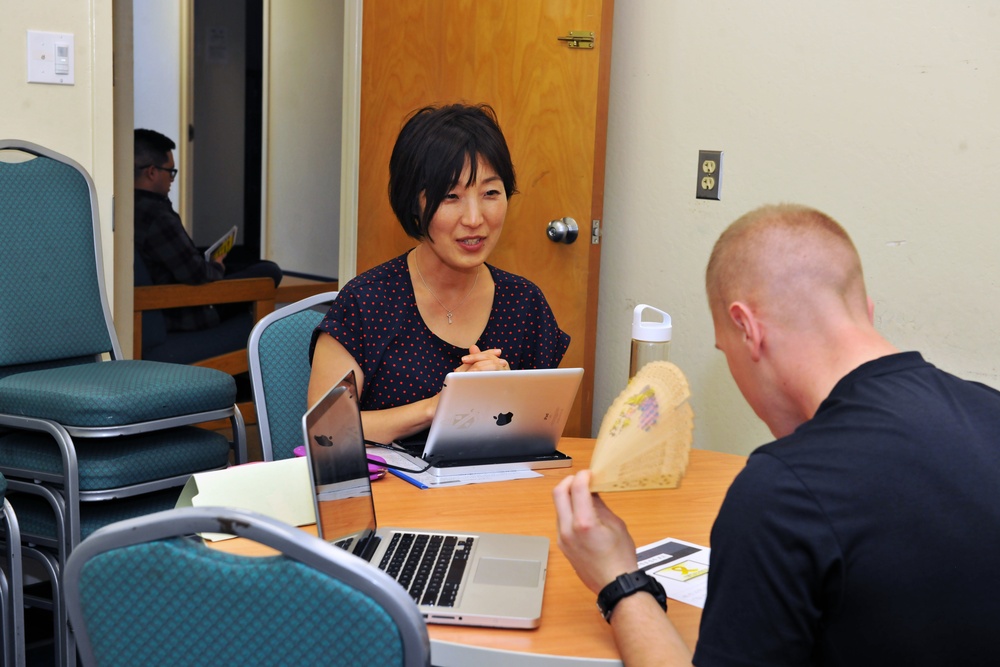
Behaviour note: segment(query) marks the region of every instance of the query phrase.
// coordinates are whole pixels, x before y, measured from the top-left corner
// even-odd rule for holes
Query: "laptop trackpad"
[[[492,558],[481,558],[479,562],[474,579],[476,583],[483,584],[534,587],[538,584],[541,562],[534,560],[523,560]]]

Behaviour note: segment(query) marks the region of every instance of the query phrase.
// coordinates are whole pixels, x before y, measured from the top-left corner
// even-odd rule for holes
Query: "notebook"
[[[492,469],[539,469],[571,466],[571,458],[558,451],[557,447],[583,376],[583,368],[559,368],[505,371],[453,372],[446,376],[435,415],[425,441],[412,440],[401,443],[410,453],[420,456],[433,467],[427,471],[439,476],[488,471]]]
[[[303,430],[320,537],[364,559],[390,574],[410,592],[427,622],[433,623],[513,628],[533,628],[539,625],[549,546],[547,537],[469,532],[434,531],[377,527],[354,376],[351,371],[303,416]],[[435,559],[434,564],[424,565],[423,557]]]

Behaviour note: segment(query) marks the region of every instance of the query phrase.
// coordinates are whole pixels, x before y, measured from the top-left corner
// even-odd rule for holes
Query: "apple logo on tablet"
[[[509,424],[512,420],[513,416],[513,412],[507,412],[505,413],[501,413],[493,418],[497,421],[496,422],[497,426],[503,426]]]

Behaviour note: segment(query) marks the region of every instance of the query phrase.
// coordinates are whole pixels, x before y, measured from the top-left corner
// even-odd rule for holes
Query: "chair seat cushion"
[[[19,373],[0,379],[0,413],[50,420],[66,426],[85,427],[113,427],[233,407],[236,397],[236,384],[230,375],[214,369],[141,360],[118,360]]]
[[[80,530],[82,540],[101,527],[119,521],[174,508],[181,492],[181,486],[149,493],[110,501],[81,503]],[[48,503],[39,496],[23,492],[12,492],[8,496],[18,520],[23,540],[33,540],[54,542],[57,538],[55,515]]]
[[[225,467],[229,462],[230,443],[224,435],[206,429],[186,426],[138,435],[96,439],[74,438],[79,476],[79,488],[81,492],[120,488],[197,472]],[[0,470],[13,478],[18,470],[29,471],[61,478],[63,474],[60,451],[54,440],[46,434],[34,432],[16,432],[0,437]]]

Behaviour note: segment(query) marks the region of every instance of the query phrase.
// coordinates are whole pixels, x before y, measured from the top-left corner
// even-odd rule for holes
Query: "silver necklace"
[[[424,278],[420,269],[418,259],[415,254],[414,259],[414,265],[417,271],[419,277],[424,287],[438,303],[446,313],[447,319],[449,325],[453,323],[453,311],[459,309],[471,295],[477,284],[480,271],[482,264],[477,270],[473,284],[469,291],[461,301],[457,305],[450,309],[445,305],[431,289]]]

